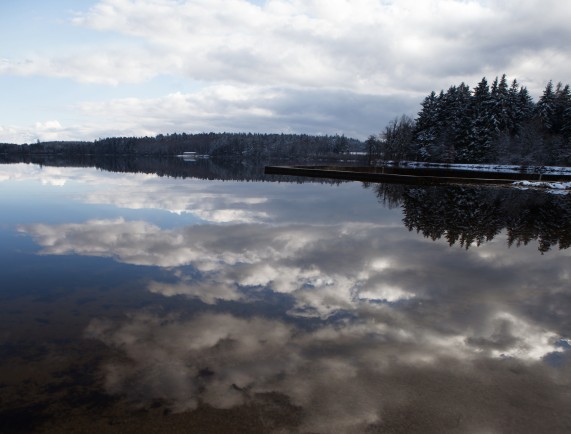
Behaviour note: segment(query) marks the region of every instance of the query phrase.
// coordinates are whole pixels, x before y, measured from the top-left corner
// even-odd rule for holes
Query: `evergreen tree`
[[[568,84],[564,86],[559,82],[556,87],[554,99],[554,103],[553,116],[551,122],[551,133],[558,134],[562,133],[565,126],[565,113],[568,108],[571,107],[571,92]]]
[[[460,162],[486,163],[492,160],[493,142],[496,135],[496,128],[497,122],[493,116],[491,108],[492,99],[489,87],[485,76],[474,90],[471,107],[472,107],[471,113],[472,119],[469,142],[468,146],[464,153],[459,155]]]
[[[406,146],[406,152],[399,151],[399,155],[405,155],[409,158],[424,161],[479,163],[496,162],[515,164],[571,164],[571,89],[568,85],[548,83],[538,103],[534,103],[526,87],[522,86],[514,79],[510,86],[504,73],[500,78],[496,77],[490,86],[485,76],[472,91],[463,82],[458,86],[452,85],[446,92],[442,91],[438,94],[433,91],[421,103],[422,109],[418,114],[412,142]],[[392,137],[390,128],[385,131],[385,137]],[[394,129],[397,124],[396,120],[390,126]],[[392,146],[384,146],[392,153]]]
[[[491,97],[491,105],[492,113],[498,132],[504,132],[509,130],[510,124],[510,94],[505,73],[501,78],[501,79],[492,92]],[[498,83],[497,78],[494,83]]]
[[[470,88],[463,82],[458,86],[452,86],[446,94],[445,103],[445,110],[446,116],[445,123],[446,127],[443,139],[441,161],[450,162],[454,162],[457,155],[465,152],[469,145],[469,134],[471,123],[470,107],[471,97]]]
[[[508,125],[511,136],[516,136],[520,131],[524,123],[528,121],[532,118],[535,108],[533,101],[526,87],[519,88],[519,84],[515,78],[509,91],[508,101],[509,107],[509,116]]]
[[[498,77],[496,77],[492,83],[490,90],[490,94],[487,106],[487,112],[486,114],[489,119],[490,125],[494,130],[496,136],[500,131],[500,121],[499,94],[499,86]]]
[[[563,136],[564,145],[563,154],[561,157],[561,164],[571,165],[571,104],[569,104],[563,113],[563,127],[561,132]]]
[[[519,84],[515,78],[512,83],[508,92],[508,127],[511,135],[517,134],[518,129],[521,125],[521,115],[519,109]]]
[[[571,102],[565,109],[563,115],[563,122],[562,133],[566,141],[569,142],[571,141]]]
[[[555,104],[555,108],[553,124],[552,128],[554,133],[559,134],[559,146],[555,151],[557,154],[557,160],[561,162],[560,164],[571,164],[571,93],[569,85],[564,86],[560,83],[556,87]]]
[[[439,134],[438,128],[440,101],[433,90],[430,95],[426,97],[421,104],[422,109],[418,114],[414,136],[415,146],[415,153],[420,161],[430,161],[434,153]]]
[[[545,89],[536,106],[536,115],[541,122],[544,128],[548,131],[552,130],[555,111],[555,93],[553,89],[553,84],[550,79]]]

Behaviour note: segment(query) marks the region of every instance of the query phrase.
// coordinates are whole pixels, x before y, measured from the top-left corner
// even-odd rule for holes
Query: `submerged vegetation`
[[[388,160],[408,160],[453,163],[482,163],[556,165],[571,165],[571,93],[569,85],[548,83],[538,102],[534,102],[527,89],[515,80],[509,85],[505,73],[500,79],[496,77],[490,87],[485,76],[472,91],[464,82],[438,94],[433,91],[421,103],[422,108],[415,120],[405,115],[391,122],[378,137],[370,136],[366,143],[367,149],[372,158]]]

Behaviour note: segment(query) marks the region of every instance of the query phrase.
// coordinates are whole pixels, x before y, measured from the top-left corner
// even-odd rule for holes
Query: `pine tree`
[[[514,79],[508,93],[508,128],[512,136],[516,136],[524,123],[530,120],[533,115],[535,108],[533,101],[526,88],[524,87],[519,88],[518,82]]]
[[[552,131],[555,109],[555,94],[553,90],[553,83],[550,79],[545,89],[536,106],[536,114],[543,126],[547,131]]]
[[[555,159],[561,163],[559,164],[567,164],[571,163],[571,91],[569,85],[564,86],[560,83],[558,83],[555,94],[555,106],[553,126],[552,125],[553,132],[560,136],[558,145],[559,145],[555,151],[557,155]]]
[[[504,73],[500,78],[496,77],[490,87],[485,76],[472,91],[463,82],[458,86],[452,85],[446,92],[442,91],[438,94],[433,92],[423,100],[416,122],[412,144],[406,148],[406,157],[426,161],[461,162],[479,163],[494,162],[525,164],[571,164],[571,89],[568,85],[548,83],[538,103],[534,103],[526,87],[522,86],[514,79],[510,86]],[[393,129],[398,123],[396,119],[392,124]]]
[[[571,102],[565,109],[563,116],[563,124],[562,131],[563,135],[567,141],[571,141]]]
[[[565,120],[564,118],[566,109],[571,106],[571,92],[568,84],[564,86],[559,82],[556,87],[554,98],[554,103],[553,116],[551,122],[551,133],[558,134],[562,132],[565,125]]]
[[[562,155],[561,164],[571,165],[571,104],[565,109],[563,118],[564,124],[562,129],[562,133],[565,147],[564,151],[564,155]]]
[[[492,99],[493,108],[493,112],[498,124],[499,131],[502,132],[509,130],[510,122],[510,98],[506,75],[503,73],[495,94]]]
[[[455,161],[457,155],[464,153],[469,144],[469,133],[471,124],[470,109],[471,94],[470,89],[463,81],[458,87],[454,86],[450,88],[446,102],[448,107],[447,114],[447,130],[445,152],[443,160],[449,162]]]
[[[430,95],[426,97],[421,104],[422,109],[418,114],[418,118],[416,122],[415,135],[415,141],[418,159],[422,161],[429,161],[433,155],[435,147],[438,141],[438,126],[440,114],[440,101],[433,90]]]
[[[483,163],[492,160],[493,141],[496,130],[496,122],[492,115],[491,106],[491,93],[485,76],[474,90],[472,98],[471,111],[472,123],[470,133],[470,142],[464,154],[459,155],[461,162],[466,162]]]
[[[454,147],[453,138],[453,130],[452,121],[454,118],[455,103],[457,90],[456,86],[452,86],[445,92],[442,90],[438,98],[439,104],[437,129],[438,133],[437,141],[433,144],[431,159],[439,161],[448,161],[453,160],[453,151]]]
[[[515,135],[521,125],[521,114],[519,108],[519,84],[516,79],[514,79],[509,90],[508,95],[508,127],[510,134]]]
[[[498,76],[494,80],[490,89],[490,96],[487,105],[487,115],[489,119],[490,125],[494,130],[495,135],[499,134],[500,130],[500,122],[499,95],[499,91]]]

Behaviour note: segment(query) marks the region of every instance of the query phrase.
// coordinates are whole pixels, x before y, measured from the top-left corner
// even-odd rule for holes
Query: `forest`
[[[490,86],[485,76],[472,91],[466,84],[454,85],[438,94],[433,91],[421,102],[421,108],[416,120],[404,115],[394,120],[377,136],[371,135],[366,142],[367,151],[374,160],[405,160],[452,163],[485,163],[535,165],[571,165],[571,93],[569,85],[548,83],[536,104],[525,87],[521,86],[515,79],[509,85],[505,73],[499,80],[497,76]]]
[[[20,145],[0,143],[0,154],[18,155],[24,157],[36,155],[55,155],[74,157],[82,155],[103,156],[147,156],[160,157],[178,155],[188,151],[212,157],[229,157],[237,161],[302,160],[310,160],[336,158],[349,152],[362,150],[363,145],[361,141],[340,135],[272,134],[232,133],[211,133],[186,134],[188,133],[160,134],[154,137],[114,137],[101,139],[91,142],[76,142],[72,141],[46,142]]]

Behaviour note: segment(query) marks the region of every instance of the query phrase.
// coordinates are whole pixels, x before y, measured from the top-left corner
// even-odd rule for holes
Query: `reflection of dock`
[[[565,175],[553,175],[529,173],[491,172],[484,172],[469,170],[426,168],[380,167],[356,167],[334,166],[266,166],[264,173],[276,175],[288,175],[325,178],[371,182],[409,184],[444,184],[449,183],[472,184],[508,184],[518,181],[526,180],[531,181],[571,181],[571,176]]]

